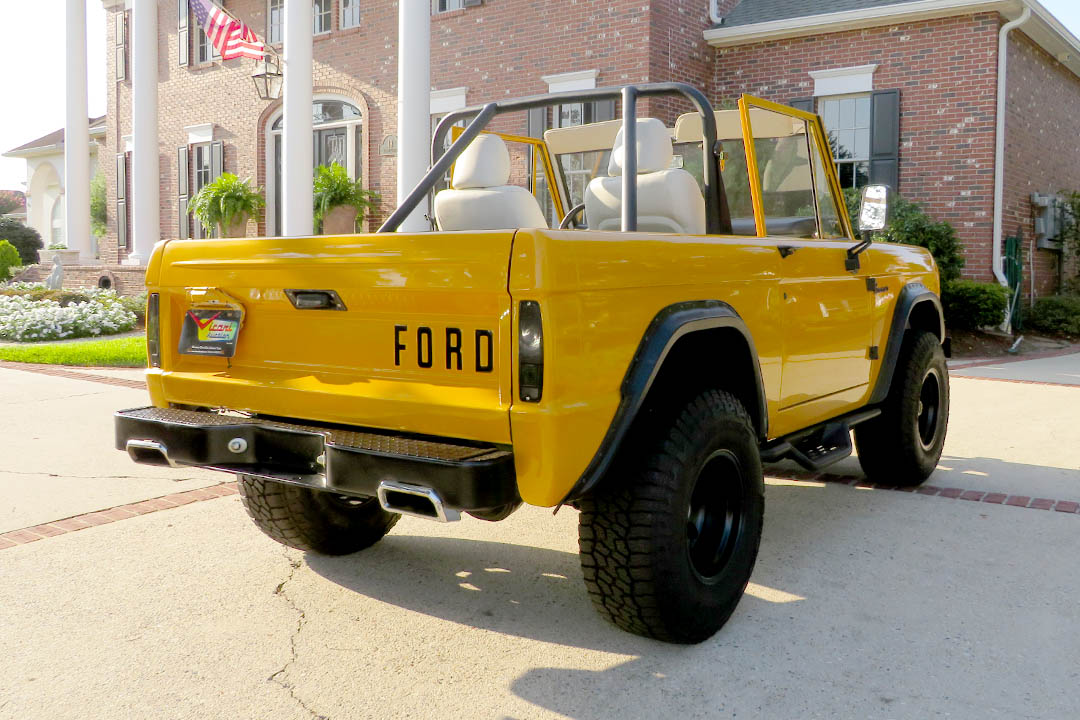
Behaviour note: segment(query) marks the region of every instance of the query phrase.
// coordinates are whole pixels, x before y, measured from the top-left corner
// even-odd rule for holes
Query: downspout
[[[711,22],[715,25],[721,25],[723,22],[723,18],[719,13],[719,0],[710,0],[709,7],[709,17]]]
[[[1005,139],[1005,114],[1007,83],[1007,64],[1008,36],[1011,31],[1026,22],[1031,17],[1031,9],[1025,3],[1022,13],[1017,19],[1007,23],[1000,29],[999,38],[997,78],[996,144],[995,161],[994,218],[992,254],[992,269],[995,277],[1001,285],[1008,287],[1008,281],[1004,272],[1002,260],[1004,179]],[[1007,316],[1006,325],[1010,324]]]

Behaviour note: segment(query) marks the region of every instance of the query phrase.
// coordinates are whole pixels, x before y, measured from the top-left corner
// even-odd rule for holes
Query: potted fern
[[[243,237],[246,233],[246,224],[249,219],[258,217],[265,203],[261,188],[252,188],[249,184],[250,177],[240,180],[235,174],[225,172],[221,174],[218,178],[204,186],[193,198],[190,205],[191,212],[209,234],[216,227],[220,228],[220,237]]]
[[[345,168],[335,162],[328,166],[320,165],[315,169],[314,184],[314,216],[316,227],[321,228],[322,233],[330,235],[354,233],[365,212],[376,207],[377,193],[364,189],[360,181],[349,178]]]

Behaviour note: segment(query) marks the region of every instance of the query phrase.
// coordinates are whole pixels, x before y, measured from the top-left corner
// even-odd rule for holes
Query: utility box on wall
[[[1033,193],[1031,199],[1033,210],[1035,235],[1038,248],[1052,250],[1060,252],[1063,246],[1061,235],[1064,226],[1063,205],[1058,196],[1049,194]]]

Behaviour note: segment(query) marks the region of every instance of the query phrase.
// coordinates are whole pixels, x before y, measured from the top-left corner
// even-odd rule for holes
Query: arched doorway
[[[351,178],[363,178],[363,127],[361,111],[350,101],[340,96],[317,96],[313,102],[313,158],[315,166],[326,165],[336,162],[345,168]],[[279,111],[267,126],[267,200],[267,235],[278,235],[282,226],[281,217],[282,137],[283,117]]]

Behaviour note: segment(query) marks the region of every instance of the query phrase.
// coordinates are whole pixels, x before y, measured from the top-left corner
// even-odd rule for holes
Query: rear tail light
[[[519,397],[524,402],[539,402],[542,396],[543,382],[543,332],[540,306],[537,301],[522,301],[519,306]]]
[[[159,293],[150,293],[147,299],[146,316],[146,331],[148,359],[150,367],[161,368],[160,344]]]

